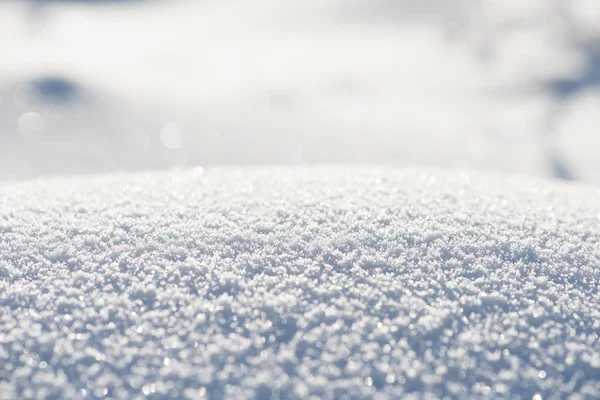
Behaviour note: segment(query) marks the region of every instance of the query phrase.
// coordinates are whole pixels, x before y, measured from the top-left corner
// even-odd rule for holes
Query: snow
[[[600,98],[600,18],[596,0],[563,1],[559,0],[457,0],[453,1],[329,0],[131,1],[23,0],[0,3],[0,47],[3,51],[0,67],[0,180],[46,175],[118,171],[198,165],[296,163],[369,163],[454,168],[459,167],[578,180],[599,185],[600,160],[595,155],[597,108]],[[24,134],[19,121],[39,114]]]
[[[150,1],[108,0],[8,0],[0,4],[0,399],[27,398],[519,398],[523,399],[594,398],[600,391],[600,243],[600,192],[593,185],[600,184],[597,128],[600,123],[600,8],[595,0],[454,0]],[[578,181],[570,184],[547,178]]]
[[[0,398],[241,398],[301,397],[306,398],[481,398],[592,398],[600,392],[600,268],[600,192],[591,186],[487,173],[382,167],[301,167],[209,168],[40,179],[0,184]]]

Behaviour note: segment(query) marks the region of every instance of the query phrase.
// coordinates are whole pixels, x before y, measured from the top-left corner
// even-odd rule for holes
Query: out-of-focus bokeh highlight
[[[327,163],[410,164],[447,168],[464,167],[600,183],[600,3],[596,0],[252,0],[86,1],[68,0],[6,0],[0,3],[0,179],[19,179],[43,175],[72,174],[218,164]]]

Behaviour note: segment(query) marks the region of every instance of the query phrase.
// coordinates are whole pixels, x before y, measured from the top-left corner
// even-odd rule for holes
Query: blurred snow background
[[[0,179],[19,179],[32,176],[171,167],[185,165],[295,163],[366,163],[461,167],[570,179],[600,184],[600,5],[597,0],[310,0],[295,1],[265,0],[82,1],[4,0],[0,7]]]

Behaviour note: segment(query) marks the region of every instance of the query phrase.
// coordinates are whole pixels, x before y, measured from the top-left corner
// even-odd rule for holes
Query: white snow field
[[[35,176],[199,165],[297,163],[369,163],[454,168],[458,167],[541,176],[551,176],[600,184],[599,134],[600,114],[600,6],[597,0],[169,0],[158,1],[54,0],[0,0],[0,180]]]
[[[0,185],[0,398],[214,398],[453,398],[576,399],[597,398],[600,388],[600,192],[583,185],[472,172],[360,167],[305,167],[186,169],[146,173],[127,173],[68,178],[50,178]]]

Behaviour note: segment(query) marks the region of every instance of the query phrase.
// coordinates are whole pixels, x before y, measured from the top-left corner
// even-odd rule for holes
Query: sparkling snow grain
[[[279,398],[412,398],[507,397],[527,399],[588,398],[600,394],[600,226],[600,193],[588,187],[490,175],[399,169],[302,167],[293,169],[251,168],[161,172],[41,180],[0,186],[0,398]]]

